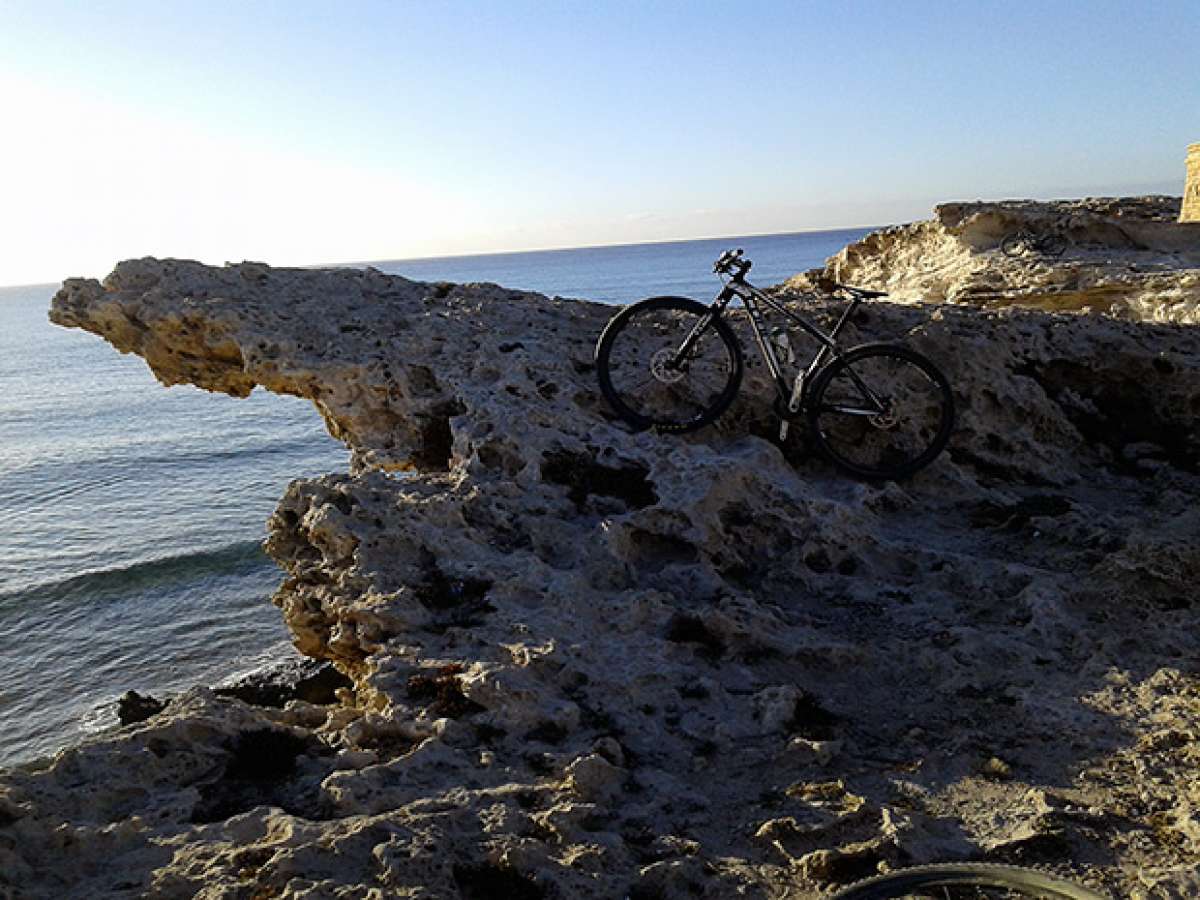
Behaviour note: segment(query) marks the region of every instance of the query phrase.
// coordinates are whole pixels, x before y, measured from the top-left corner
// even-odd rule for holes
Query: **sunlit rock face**
[[[1200,322],[1200,222],[1179,223],[1180,197],[1149,197],[1046,202],[1020,201],[949,203],[937,206],[933,220],[881,229],[850,245],[829,260],[822,274],[843,282],[888,290],[898,300],[912,302],[953,302],[985,307],[1018,305],[1052,311],[1087,310],[1110,313],[1139,321]],[[1067,250],[1058,258],[1032,251],[1012,259],[999,249],[1005,236],[1025,230],[1040,235],[1057,232],[1067,240]],[[800,289],[814,279],[803,276],[792,281]]]
[[[244,396],[256,385],[309,398],[355,456],[353,472],[293,482],[272,518],[267,548],[286,573],[275,599],[301,651],[332,662],[354,682],[337,705],[259,709],[197,689],[148,720],[63,754],[40,770],[0,775],[0,883],[32,896],[565,898],[808,897],[888,865],[972,857],[1055,864],[1077,877],[1127,894],[1139,883],[1187,894],[1197,851],[1194,735],[1200,727],[1200,684],[1195,667],[1200,387],[1200,339],[1186,326],[955,305],[869,304],[852,328],[852,340],[903,339],[937,361],[955,386],[960,422],[947,454],[905,484],[860,484],[808,455],[802,437],[777,447],[762,370],[752,366],[739,403],[714,427],[684,438],[631,432],[610,416],[596,390],[591,348],[613,308],[478,285],[426,285],[367,270],[291,270],[142,259],[121,264],[106,282],[67,281],[50,315],[145,357],[159,378]],[[782,294],[825,322],[841,309],[829,298]]]
[[[1186,177],[1185,190],[1180,210],[1179,222],[1200,223],[1200,141],[1189,146],[1186,163]]]

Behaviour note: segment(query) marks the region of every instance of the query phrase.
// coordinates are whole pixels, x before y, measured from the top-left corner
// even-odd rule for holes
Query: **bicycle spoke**
[[[650,374],[636,384],[631,389],[632,391],[637,392],[644,390],[655,381],[654,376]]]
[[[601,383],[609,399],[621,414],[642,426],[661,425],[686,430],[713,418],[713,413],[727,406],[740,378],[740,361],[731,332],[704,307],[691,301],[664,298],[636,305],[618,316],[603,337],[596,361],[603,368]]]
[[[851,471],[870,477],[900,477],[927,463],[939,450],[947,435],[952,413],[948,391],[931,365],[909,350],[887,347],[866,349],[833,363],[823,379],[820,396],[816,397],[810,418],[820,445],[833,460]]]

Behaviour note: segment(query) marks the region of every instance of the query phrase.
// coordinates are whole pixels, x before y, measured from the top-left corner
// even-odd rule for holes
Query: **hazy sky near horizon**
[[[375,2],[0,2],[0,285],[105,275],[119,259],[146,255],[309,264],[788,231],[913,220],[942,200],[1183,192],[1185,146],[1200,139],[1200,11],[1194,0],[975,3],[815,2]]]

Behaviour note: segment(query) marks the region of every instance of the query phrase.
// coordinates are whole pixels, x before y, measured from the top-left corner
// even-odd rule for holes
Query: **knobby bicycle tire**
[[[1008,898],[1030,898],[1034,900],[1111,900],[1105,896],[1078,885],[1033,869],[997,864],[963,863],[959,864],[950,863],[914,867],[867,879],[852,885],[833,895],[829,900],[898,900],[905,897],[956,898],[970,898],[964,891],[972,889],[986,900],[987,896],[977,892],[984,889],[1005,891]],[[941,889],[940,893],[917,894],[913,891]],[[1005,894],[992,894],[998,899]]]
[[[808,404],[808,422],[811,436],[824,455],[843,470],[865,479],[894,480],[909,477],[933,461],[947,445],[954,425],[954,400],[948,380],[930,360],[908,347],[881,343],[861,345],[836,358],[817,373]],[[888,410],[871,415],[869,410],[875,406],[863,390],[863,386],[888,404]]]
[[[640,431],[650,428],[679,433],[695,430],[716,420],[729,406],[735,397],[743,375],[744,365],[740,342],[725,320],[713,316],[709,307],[691,299],[679,297],[653,297],[624,308],[606,326],[599,339],[594,356],[601,393],[618,416]],[[704,325],[683,364],[672,367],[668,361],[697,326]]]

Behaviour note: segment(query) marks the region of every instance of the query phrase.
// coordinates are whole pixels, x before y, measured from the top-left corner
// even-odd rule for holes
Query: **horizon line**
[[[639,241],[560,246],[538,247],[496,251],[476,251],[464,253],[436,254],[430,256],[385,258],[338,263],[324,263],[300,268],[308,268],[367,265],[377,262],[419,262],[431,260],[463,258],[470,257],[516,255],[530,253],[566,252],[575,250],[608,249],[625,247],[652,246],[713,240],[772,237],[779,237],[797,234],[846,231],[892,227],[889,225],[876,224],[810,228],[773,232],[760,232],[745,234],[674,238]]]
[[[411,262],[486,256],[504,256],[531,253],[564,252],[579,250],[661,245],[710,240],[775,237],[799,234],[875,229],[891,226],[875,224],[801,229],[777,232],[762,232],[746,234],[675,238],[658,240],[513,249],[514,250],[461,252],[414,257],[396,257],[334,262],[325,262],[277,267],[284,268],[316,269],[325,268],[356,268],[372,266],[376,263]],[[62,284],[65,279],[0,285],[0,290],[22,288],[43,287]],[[158,257],[162,259],[191,259],[184,257]],[[260,260],[244,260],[241,262],[263,262],[267,265],[275,266]],[[138,259],[146,257],[133,256],[125,259]],[[72,278],[82,276],[66,276]]]
[[[884,228],[926,220],[917,218],[909,221],[867,225],[863,224],[831,227],[825,226],[782,231],[758,232],[747,234],[686,237],[640,241],[558,246],[548,246],[492,251],[457,252],[413,257],[399,257],[289,265],[278,267],[307,269],[330,268],[355,268],[390,262],[415,262],[485,256],[498,256],[579,250],[662,245],[710,240],[787,236],[785,235]],[[1061,196],[1038,200],[1034,196],[1019,197],[1017,192],[1007,192],[1004,200],[961,200],[941,201],[933,207],[946,203],[973,202],[997,203],[1015,200],[1027,200],[1035,202],[1065,202],[1084,199],[1122,199],[1152,196],[1176,198],[1174,193],[1141,192],[1137,193],[1096,193],[1077,189],[1068,191],[1054,191]],[[45,281],[35,281],[0,285],[0,289],[42,287],[62,284],[67,278]],[[162,259],[191,259],[186,257],[158,257]],[[243,262],[264,262],[260,260],[243,260]],[[125,259],[145,258],[134,256]]]

